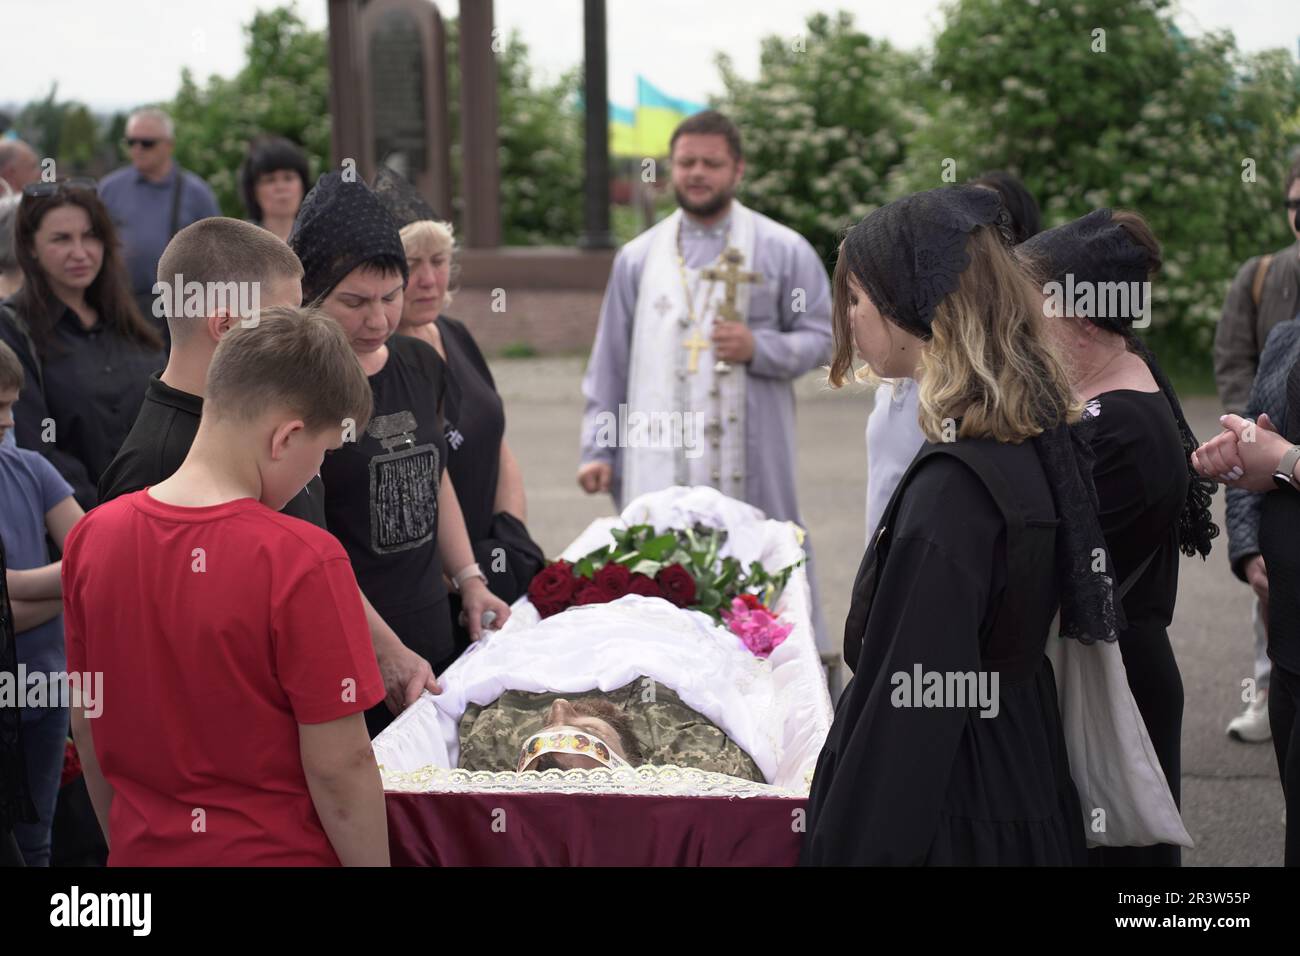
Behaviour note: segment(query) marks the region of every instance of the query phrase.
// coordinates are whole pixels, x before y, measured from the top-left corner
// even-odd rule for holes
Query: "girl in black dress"
[[[1135,336],[1132,325],[1146,313],[1145,285],[1161,265],[1159,245],[1146,222],[1134,213],[1099,209],[1075,221],[1040,234],[1017,247],[1017,253],[1043,280],[1054,337],[1061,349],[1076,397],[1085,404],[1083,431],[1096,456],[1093,472],[1099,503],[1098,512],[1121,592],[1125,625],[1119,641],[1128,680],[1175,802],[1180,800],[1180,748],[1183,687],[1168,633],[1176,601],[1180,553],[1206,556],[1218,531],[1208,512],[1214,484],[1196,475],[1189,458],[1198,444],[1183,415],[1179,401],[1150,351]],[[1161,844],[1148,847],[1109,847],[1090,850],[1091,864],[1113,866],[1177,866],[1182,861],[1180,847]],[[1049,298],[1072,287],[1080,297],[1089,288],[1091,307],[1080,298],[1081,309]],[[1128,294],[1111,298],[1102,290],[1122,288]]]
[[[1038,288],[1013,259],[1005,210],[993,191],[963,185],[920,193],[880,208],[847,233],[835,272],[833,385],[841,385],[851,370],[854,347],[876,375],[918,379],[921,427],[929,439],[899,484],[859,571],[845,631],[845,661],[855,672],[839,703],[813,778],[802,861],[809,864],[1079,864],[1085,861],[1084,821],[1069,769],[1051,665],[1043,654],[1053,618],[1060,607],[1062,638],[1091,641],[1117,638],[1110,578],[1089,572],[1092,555],[1104,549],[1082,447],[1068,426],[1081,412],[1047,338]]]
[[[443,411],[449,470],[455,485],[475,557],[488,579],[489,589],[509,604],[525,594],[529,583],[545,563],[544,556],[526,529],[526,502],[522,472],[506,440],[504,406],[484,356],[464,324],[442,313],[451,300],[454,244],[451,224],[441,220],[406,180],[384,166],[374,179],[374,192],[398,224],[409,271],[399,332],[430,344],[445,361],[450,375]],[[459,598],[451,595],[458,651],[469,644],[469,632],[459,624]]]
[[[408,268],[396,225],[364,182],[345,182],[337,171],[323,175],[304,201],[289,242],[304,265],[303,299],[318,305],[342,326],[373,389],[374,413],[364,431],[327,456],[322,468],[327,526],[346,548],[363,594],[402,641],[440,672],[457,657],[444,567],[452,587],[460,592],[472,637],[478,637],[486,611],[496,615],[491,627],[499,628],[509,616],[509,607],[486,588],[486,578],[475,562],[455,490],[446,469],[448,454],[441,413],[448,378],[444,361],[431,346],[397,334]],[[393,719],[389,708],[381,704],[366,713],[372,736]]]

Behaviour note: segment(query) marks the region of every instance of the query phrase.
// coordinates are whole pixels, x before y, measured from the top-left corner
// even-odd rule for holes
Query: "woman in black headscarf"
[[[449,379],[444,361],[429,344],[397,334],[408,268],[396,223],[365,183],[332,172],[322,176],[302,204],[289,243],[303,263],[303,302],[314,303],[339,323],[368,378],[374,401],[374,413],[363,432],[345,438],[343,447],[327,455],[321,469],[327,528],[343,543],[364,596],[407,647],[424,657],[438,674],[457,657],[448,590],[458,590],[471,637],[478,639],[489,611],[496,629],[509,617],[509,607],[486,588],[486,576],[476,562],[450,475],[442,409]],[[367,711],[367,725],[373,737],[393,719],[391,709],[381,704]]]
[[[839,386],[851,372],[854,348],[877,376],[917,378],[921,427],[928,439],[896,490],[859,570],[845,630],[845,659],[855,675],[843,694],[812,782],[803,862],[811,864],[1079,864],[1085,860],[1084,822],[1068,763],[1053,672],[1043,653],[1059,603],[1062,638],[1090,642],[1117,638],[1111,580],[1091,570],[1093,554],[1104,553],[1085,449],[1068,426],[1081,412],[1047,338],[1038,288],[1013,259],[1005,209],[993,191],[963,185],[919,193],[881,208],[850,230],[843,243],[834,279],[835,352],[830,383]]]
[[[1093,474],[1099,502],[1099,515],[1127,623],[1118,639],[1130,687],[1176,803],[1180,793],[1180,747],[1183,687],[1168,633],[1176,598],[1180,554],[1206,556],[1218,531],[1208,511],[1214,483],[1197,476],[1189,458],[1198,445],[1174,392],[1149,349],[1134,335],[1134,324],[1149,315],[1149,277],[1161,267],[1160,248],[1147,223],[1135,213],[1100,209],[1072,222],[1040,234],[1016,247],[1017,255],[1042,278],[1047,315],[1077,398],[1086,404],[1081,429],[1096,457]],[[1089,853],[1093,865],[1177,866],[1181,858],[1178,846],[1159,844],[1147,847],[1096,848]]]

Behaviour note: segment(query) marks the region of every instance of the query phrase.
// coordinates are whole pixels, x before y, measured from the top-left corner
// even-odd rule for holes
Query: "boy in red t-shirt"
[[[88,787],[116,865],[388,865],[389,857],[382,787],[362,713],[385,697],[357,587],[344,549],[326,531],[277,512],[318,472],[325,453],[364,426],[372,411],[369,384],[337,324],[314,309],[270,309],[251,327],[235,328],[220,340],[209,369],[203,418],[189,454],[171,478],[96,508],[68,536],[62,569],[68,672],[102,680],[97,712],[73,706],[72,724]]]

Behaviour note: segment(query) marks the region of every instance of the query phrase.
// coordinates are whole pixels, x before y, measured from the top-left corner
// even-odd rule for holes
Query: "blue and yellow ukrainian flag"
[[[630,158],[668,156],[671,133],[684,118],[708,108],[702,104],[669,96],[642,77],[638,75],[638,104],[634,110],[609,104],[610,150],[612,156]]]

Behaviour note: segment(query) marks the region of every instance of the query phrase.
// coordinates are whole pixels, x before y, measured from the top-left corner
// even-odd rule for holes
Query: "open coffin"
[[[423,696],[373,742],[386,786],[394,864],[624,864],[793,863],[801,837],[804,798],[833,714],[810,622],[809,591],[803,566],[795,569],[775,609],[794,629],[766,661],[752,655],[738,638],[701,613],[677,608],[660,599],[629,595],[611,603],[574,608],[542,621],[526,598],[517,603],[505,627],[471,649],[441,676],[443,694]],[[457,770],[459,722],[469,704],[489,704],[507,690],[574,692],[620,688],[639,677],[649,677],[676,691],[684,703],[712,721],[753,758],[766,784],[675,766],[512,773]],[[765,520],[760,511],[708,488],[678,488],[639,497],[619,517],[595,520],[561,555],[572,561],[610,542],[610,528],[647,523],[659,530],[705,525],[729,532],[723,553],[776,570],[802,558],[799,530],[790,523]]]

